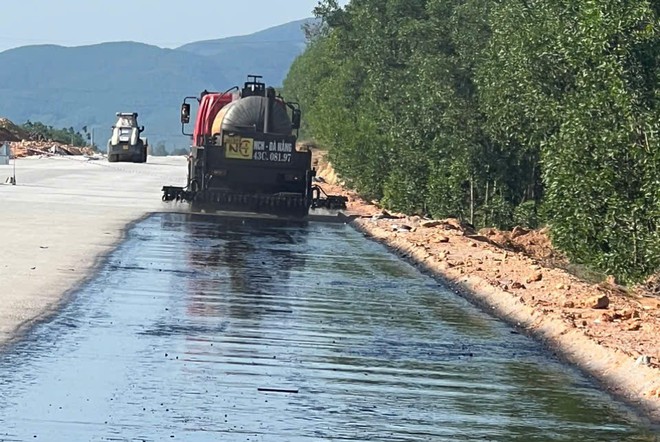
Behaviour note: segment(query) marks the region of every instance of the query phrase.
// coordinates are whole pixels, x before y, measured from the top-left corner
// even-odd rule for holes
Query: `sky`
[[[2,25],[0,29],[0,51],[20,46],[40,44],[54,44],[66,46],[77,46],[112,41],[136,41],[168,48],[174,48],[190,42],[247,34],[295,20],[311,17],[318,0],[96,0],[4,0],[2,7]],[[349,0],[343,0],[340,4],[345,5]]]

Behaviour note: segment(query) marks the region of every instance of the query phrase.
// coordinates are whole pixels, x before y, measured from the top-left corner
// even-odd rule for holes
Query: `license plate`
[[[263,161],[281,163],[291,163],[294,148],[293,144],[282,140],[283,141],[255,141],[254,146],[254,159],[258,161]]]
[[[129,150],[129,146],[123,146],[123,150]]]
[[[292,154],[290,153],[272,152],[254,151],[254,160],[259,161],[275,162],[286,163],[291,163]]]

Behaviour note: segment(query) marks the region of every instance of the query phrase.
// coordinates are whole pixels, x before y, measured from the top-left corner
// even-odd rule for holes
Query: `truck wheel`
[[[118,155],[108,155],[108,162],[109,162],[113,163],[118,161]]]

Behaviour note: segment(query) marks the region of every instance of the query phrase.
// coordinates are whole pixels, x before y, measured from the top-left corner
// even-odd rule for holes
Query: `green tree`
[[[441,217],[456,216],[480,226],[512,227],[516,223],[534,227],[541,222],[549,223],[556,244],[575,260],[628,279],[638,279],[660,268],[659,207],[660,60],[659,5],[646,0],[499,0],[354,0],[341,9],[334,0],[323,0],[315,11],[322,22],[309,32],[310,46],[294,63],[284,85],[285,95],[300,102],[304,113],[303,134],[328,147],[330,158],[345,181],[368,198],[377,198],[389,208]]]
[[[503,143],[510,143],[532,153],[540,152],[546,196],[545,203],[555,243],[568,253],[573,260],[590,264],[604,271],[626,278],[639,278],[657,269],[660,264],[658,233],[658,201],[660,185],[657,180],[659,113],[657,98],[659,94],[658,67],[660,44],[657,13],[647,1],[556,1],[501,2],[494,10],[490,21],[496,32],[490,42],[489,59],[481,68],[480,75],[490,128]]]
[[[51,126],[47,126],[40,122],[32,122],[29,120],[21,126],[33,138],[40,140],[50,140],[64,144],[68,144],[80,147],[87,146],[88,143],[85,136],[81,133],[74,130],[73,127],[60,129],[56,129]]]

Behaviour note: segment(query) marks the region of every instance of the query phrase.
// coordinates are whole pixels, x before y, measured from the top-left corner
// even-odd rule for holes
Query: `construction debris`
[[[91,156],[96,153],[89,147],[78,147],[62,144],[57,142],[49,141],[44,142],[40,141],[28,141],[24,140],[22,141],[9,143],[12,150],[12,155],[18,158],[42,155],[82,155]]]
[[[89,156],[94,155],[94,151],[88,147],[77,147],[50,140],[38,140],[36,136],[32,136],[26,131],[9,120],[5,118],[0,118],[0,146],[4,141],[11,149],[11,153],[12,157],[20,158],[30,156],[49,155],[85,155]]]
[[[28,133],[24,130],[19,127],[9,120],[5,118],[0,118],[0,142],[13,142],[20,141],[24,139],[28,139]]]

